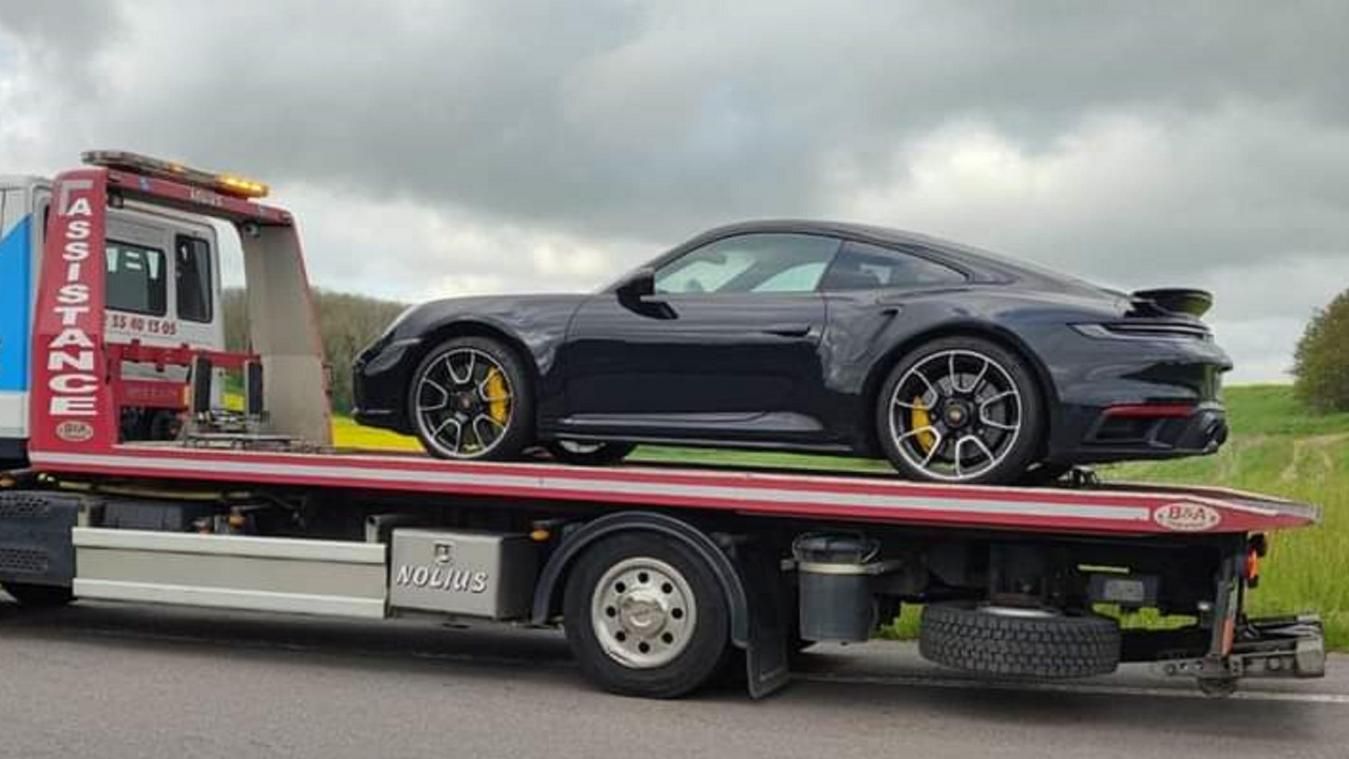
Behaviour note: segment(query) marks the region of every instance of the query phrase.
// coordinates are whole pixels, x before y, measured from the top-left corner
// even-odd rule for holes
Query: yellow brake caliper
[[[913,398],[910,416],[911,430],[922,430],[931,426],[931,420],[928,410],[920,395]],[[924,453],[928,453],[936,441],[936,436],[929,428],[928,430],[916,433],[915,437]]]
[[[510,400],[504,377],[498,369],[492,367],[485,381],[486,396],[489,403],[489,413],[492,419],[504,426],[508,422],[510,410],[509,404]]]

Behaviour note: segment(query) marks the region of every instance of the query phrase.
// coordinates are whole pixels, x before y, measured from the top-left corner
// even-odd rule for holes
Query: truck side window
[[[202,239],[179,234],[176,239],[175,272],[177,291],[177,315],[180,320],[209,323],[213,317],[211,256],[209,242]]]
[[[165,261],[164,253],[159,250],[108,239],[105,247],[106,269],[106,308],[116,310],[164,317],[167,303]]]

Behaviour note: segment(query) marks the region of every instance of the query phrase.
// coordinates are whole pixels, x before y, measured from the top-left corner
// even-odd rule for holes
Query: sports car
[[[811,451],[886,458],[908,479],[962,483],[1005,483],[1052,480],[1079,464],[1212,454],[1228,436],[1219,379],[1232,365],[1200,318],[1213,302],[1204,291],[1174,287],[1125,294],[957,243],[885,228],[818,221],[758,221],[716,228],[687,241],[593,294],[467,297],[434,301],[408,309],[355,362],[356,420],[417,436],[431,455],[453,459],[512,459],[543,449],[567,463],[616,463],[640,443]]]

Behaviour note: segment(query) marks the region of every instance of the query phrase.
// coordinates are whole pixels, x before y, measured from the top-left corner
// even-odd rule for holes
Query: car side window
[[[658,293],[785,293],[814,291],[829,265],[840,243],[837,239],[812,235],[773,233],[740,235],[716,241],[696,249],[664,265],[655,274],[655,288]]]
[[[825,274],[820,288],[827,291],[855,290],[963,283],[968,280],[965,275],[954,269],[918,256],[882,246],[855,241],[846,241],[834,262]]]

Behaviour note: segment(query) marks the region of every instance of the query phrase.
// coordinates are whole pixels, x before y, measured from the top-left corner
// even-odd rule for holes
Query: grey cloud
[[[939,233],[1124,285],[1222,281],[1233,301],[1255,305],[1243,318],[1288,318],[1311,307],[1309,292],[1276,304],[1232,272],[1289,256],[1338,277],[1349,251],[1349,126],[1349,4],[1341,2],[1014,3],[856,2],[676,3],[635,0],[454,2],[135,2],[41,3],[0,0],[0,44],[17,50],[35,92],[51,93],[24,109],[50,138],[0,146],[3,161],[62,162],[92,144],[127,147],[257,174],[279,185],[312,188],[305,202],[323,210],[323,245],[344,264],[319,269],[346,283],[372,275],[341,226],[397,206],[403,279],[380,282],[388,291],[423,292],[415,272],[439,265],[464,273],[465,286],[517,289],[583,284],[597,267],[560,274],[539,263],[565,248],[621,267],[709,224],[750,216],[833,215]],[[458,226],[475,230],[450,244],[433,244]]]

